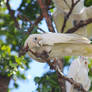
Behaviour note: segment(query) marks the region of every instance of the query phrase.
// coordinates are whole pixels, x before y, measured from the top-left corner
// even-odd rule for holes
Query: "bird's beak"
[[[36,46],[38,47],[42,47],[41,46],[39,43],[39,41]]]

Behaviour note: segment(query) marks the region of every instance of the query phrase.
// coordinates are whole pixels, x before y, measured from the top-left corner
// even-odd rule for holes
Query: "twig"
[[[24,15],[19,14],[17,15],[21,20],[30,22],[31,25],[32,23],[29,18]]]
[[[66,26],[68,20],[70,16],[71,15],[74,8],[78,3],[80,0],[77,0],[74,4],[74,0],[71,0],[72,2],[70,9],[66,16],[65,16],[63,25],[61,31],[61,33],[63,33]]]
[[[22,15],[18,14],[18,17],[24,21],[28,21],[31,24],[31,27],[29,29],[31,28],[31,31],[30,32],[29,31],[25,33],[30,33],[36,25],[37,26],[37,25],[42,20],[42,16],[39,16],[36,20],[34,24],[30,20],[28,17],[25,16],[24,15],[22,16]],[[46,32],[42,29],[41,28],[37,27],[37,29],[38,29],[44,33]],[[38,21],[38,20],[40,20]],[[31,27],[32,27],[32,28]]]
[[[31,26],[26,33],[26,34],[30,34],[34,28],[34,27],[38,25],[38,24],[43,18],[43,16],[41,14],[32,25],[32,23],[29,18],[23,15],[23,16],[19,14],[18,13],[18,17],[23,20],[26,21],[30,22]]]
[[[87,26],[87,25],[92,23],[92,18],[88,18],[90,19],[80,21],[77,25],[76,23],[76,26],[72,27],[73,28],[68,29],[66,33],[71,33],[75,32],[80,28],[86,26]]]
[[[70,7],[66,0],[64,0],[65,3],[70,10]]]
[[[46,33],[42,28],[38,27],[36,28],[39,29],[41,32]]]
[[[9,11],[10,16],[11,16],[14,21],[16,28],[20,29],[18,22],[15,16],[14,17],[14,12],[15,11],[11,10],[9,3],[9,0],[7,0],[6,4],[7,8]]]
[[[32,30],[33,30],[35,26],[37,26],[39,22],[43,19],[43,16],[41,14],[36,20],[34,24],[32,25],[31,26],[28,30],[27,34],[30,34]]]
[[[42,13],[42,14],[45,18],[48,26],[49,31],[51,32],[55,32],[54,28],[52,24],[51,18],[48,13],[48,9],[46,5],[41,1],[43,0],[38,0],[38,2],[40,6]]]

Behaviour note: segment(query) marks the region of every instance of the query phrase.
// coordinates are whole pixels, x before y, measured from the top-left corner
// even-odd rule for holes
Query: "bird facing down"
[[[24,47],[25,49],[28,46],[30,50],[32,50],[34,52],[39,54],[40,55],[44,55],[45,57],[45,54],[47,59],[49,57],[50,59],[57,58],[62,58],[64,56],[90,56],[88,57],[92,56],[92,45],[89,43],[91,43],[90,40],[89,40],[86,38],[82,36],[75,34],[71,34],[55,33],[45,33],[41,34],[32,34],[27,38],[25,42]],[[28,51],[29,56],[34,59],[40,62],[44,62],[45,61],[41,61],[40,57],[37,58],[36,56],[31,53],[31,51]]]
[[[88,76],[89,69],[88,68],[88,58],[86,57],[81,57],[81,56],[77,58],[73,61],[72,62],[69,68],[69,71],[67,76],[70,78],[71,78],[78,83],[80,83],[86,91],[88,91],[91,85],[91,82]],[[66,92],[81,92],[77,89],[75,89],[73,85],[68,82],[66,82]]]

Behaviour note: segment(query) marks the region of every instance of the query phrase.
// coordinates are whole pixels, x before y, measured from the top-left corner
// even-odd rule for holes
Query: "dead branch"
[[[92,23],[92,18],[88,18],[90,19],[80,21],[80,22],[73,27],[69,29],[68,29],[66,33],[71,33],[75,32],[80,28],[86,26],[87,26],[87,25]]]
[[[49,31],[51,32],[55,32],[54,28],[52,24],[51,18],[48,13],[48,9],[46,5],[41,1],[43,0],[38,0],[38,2],[40,6],[42,13],[42,14],[45,18],[48,26]]]
[[[15,16],[14,15],[15,12],[12,10],[11,9],[9,4],[9,0],[7,0],[6,4],[7,8],[9,11],[10,16],[11,16],[14,21],[15,25],[16,28],[20,29],[18,22]]]
[[[74,4],[74,0],[71,0],[72,2],[70,9],[66,16],[65,15],[63,26],[62,25],[61,33],[63,33],[66,26],[67,22],[69,18],[72,13],[73,10],[78,3],[79,2],[81,1],[79,0],[77,0]]]

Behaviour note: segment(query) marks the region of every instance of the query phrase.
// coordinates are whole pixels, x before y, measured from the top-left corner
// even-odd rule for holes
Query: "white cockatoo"
[[[89,8],[84,7],[84,0],[79,0],[81,1],[77,4],[73,10],[73,11],[67,22],[66,28],[65,28],[64,32],[67,32],[65,31],[72,27],[76,25],[80,20],[85,20],[92,17],[92,7],[87,7]],[[68,13],[71,6],[72,0],[53,0],[54,3],[56,8],[55,12],[53,14],[53,18],[58,32],[61,32],[61,30],[63,23],[65,17],[67,13]],[[77,30],[79,31],[74,32],[77,34],[88,37],[89,39],[92,35],[92,31],[91,33],[92,29],[92,24],[90,24],[86,27],[84,27]],[[77,0],[74,0],[75,3]]]
[[[66,15],[66,13],[62,11],[62,13],[59,9],[55,9],[57,10],[53,13],[53,17],[56,27],[57,30],[60,34],[62,26],[64,21],[64,19]],[[81,12],[80,14],[73,14],[73,16],[68,19],[67,24],[64,31],[65,32],[70,28],[71,28],[75,25],[75,21],[77,24],[80,20],[84,20],[87,19],[86,16],[85,12]],[[83,36],[87,36],[87,31],[86,27],[82,27],[84,28],[81,28],[77,31],[75,33]],[[84,13],[84,14],[83,15],[83,13]],[[85,17],[85,18],[84,19],[84,17]]]
[[[71,34],[55,33],[44,33],[42,34],[32,34],[27,38],[25,42],[24,47],[25,49],[28,45],[29,49],[30,49],[34,52],[40,54],[44,54],[48,55],[49,58],[61,58],[63,56],[92,56],[92,45],[89,43],[91,43],[90,40],[89,40],[86,38],[82,36],[75,34]],[[29,50],[28,52],[29,56],[34,59],[39,61],[39,58],[35,57]]]
[[[89,69],[88,68],[88,58],[87,57],[83,57],[81,56],[77,58],[73,61],[72,62],[69,68],[69,71],[67,77],[71,78],[78,83],[80,83],[86,91],[88,91],[91,85],[91,82],[88,76]],[[75,89],[73,85],[66,81],[66,92],[82,92],[80,91],[76,89]]]

